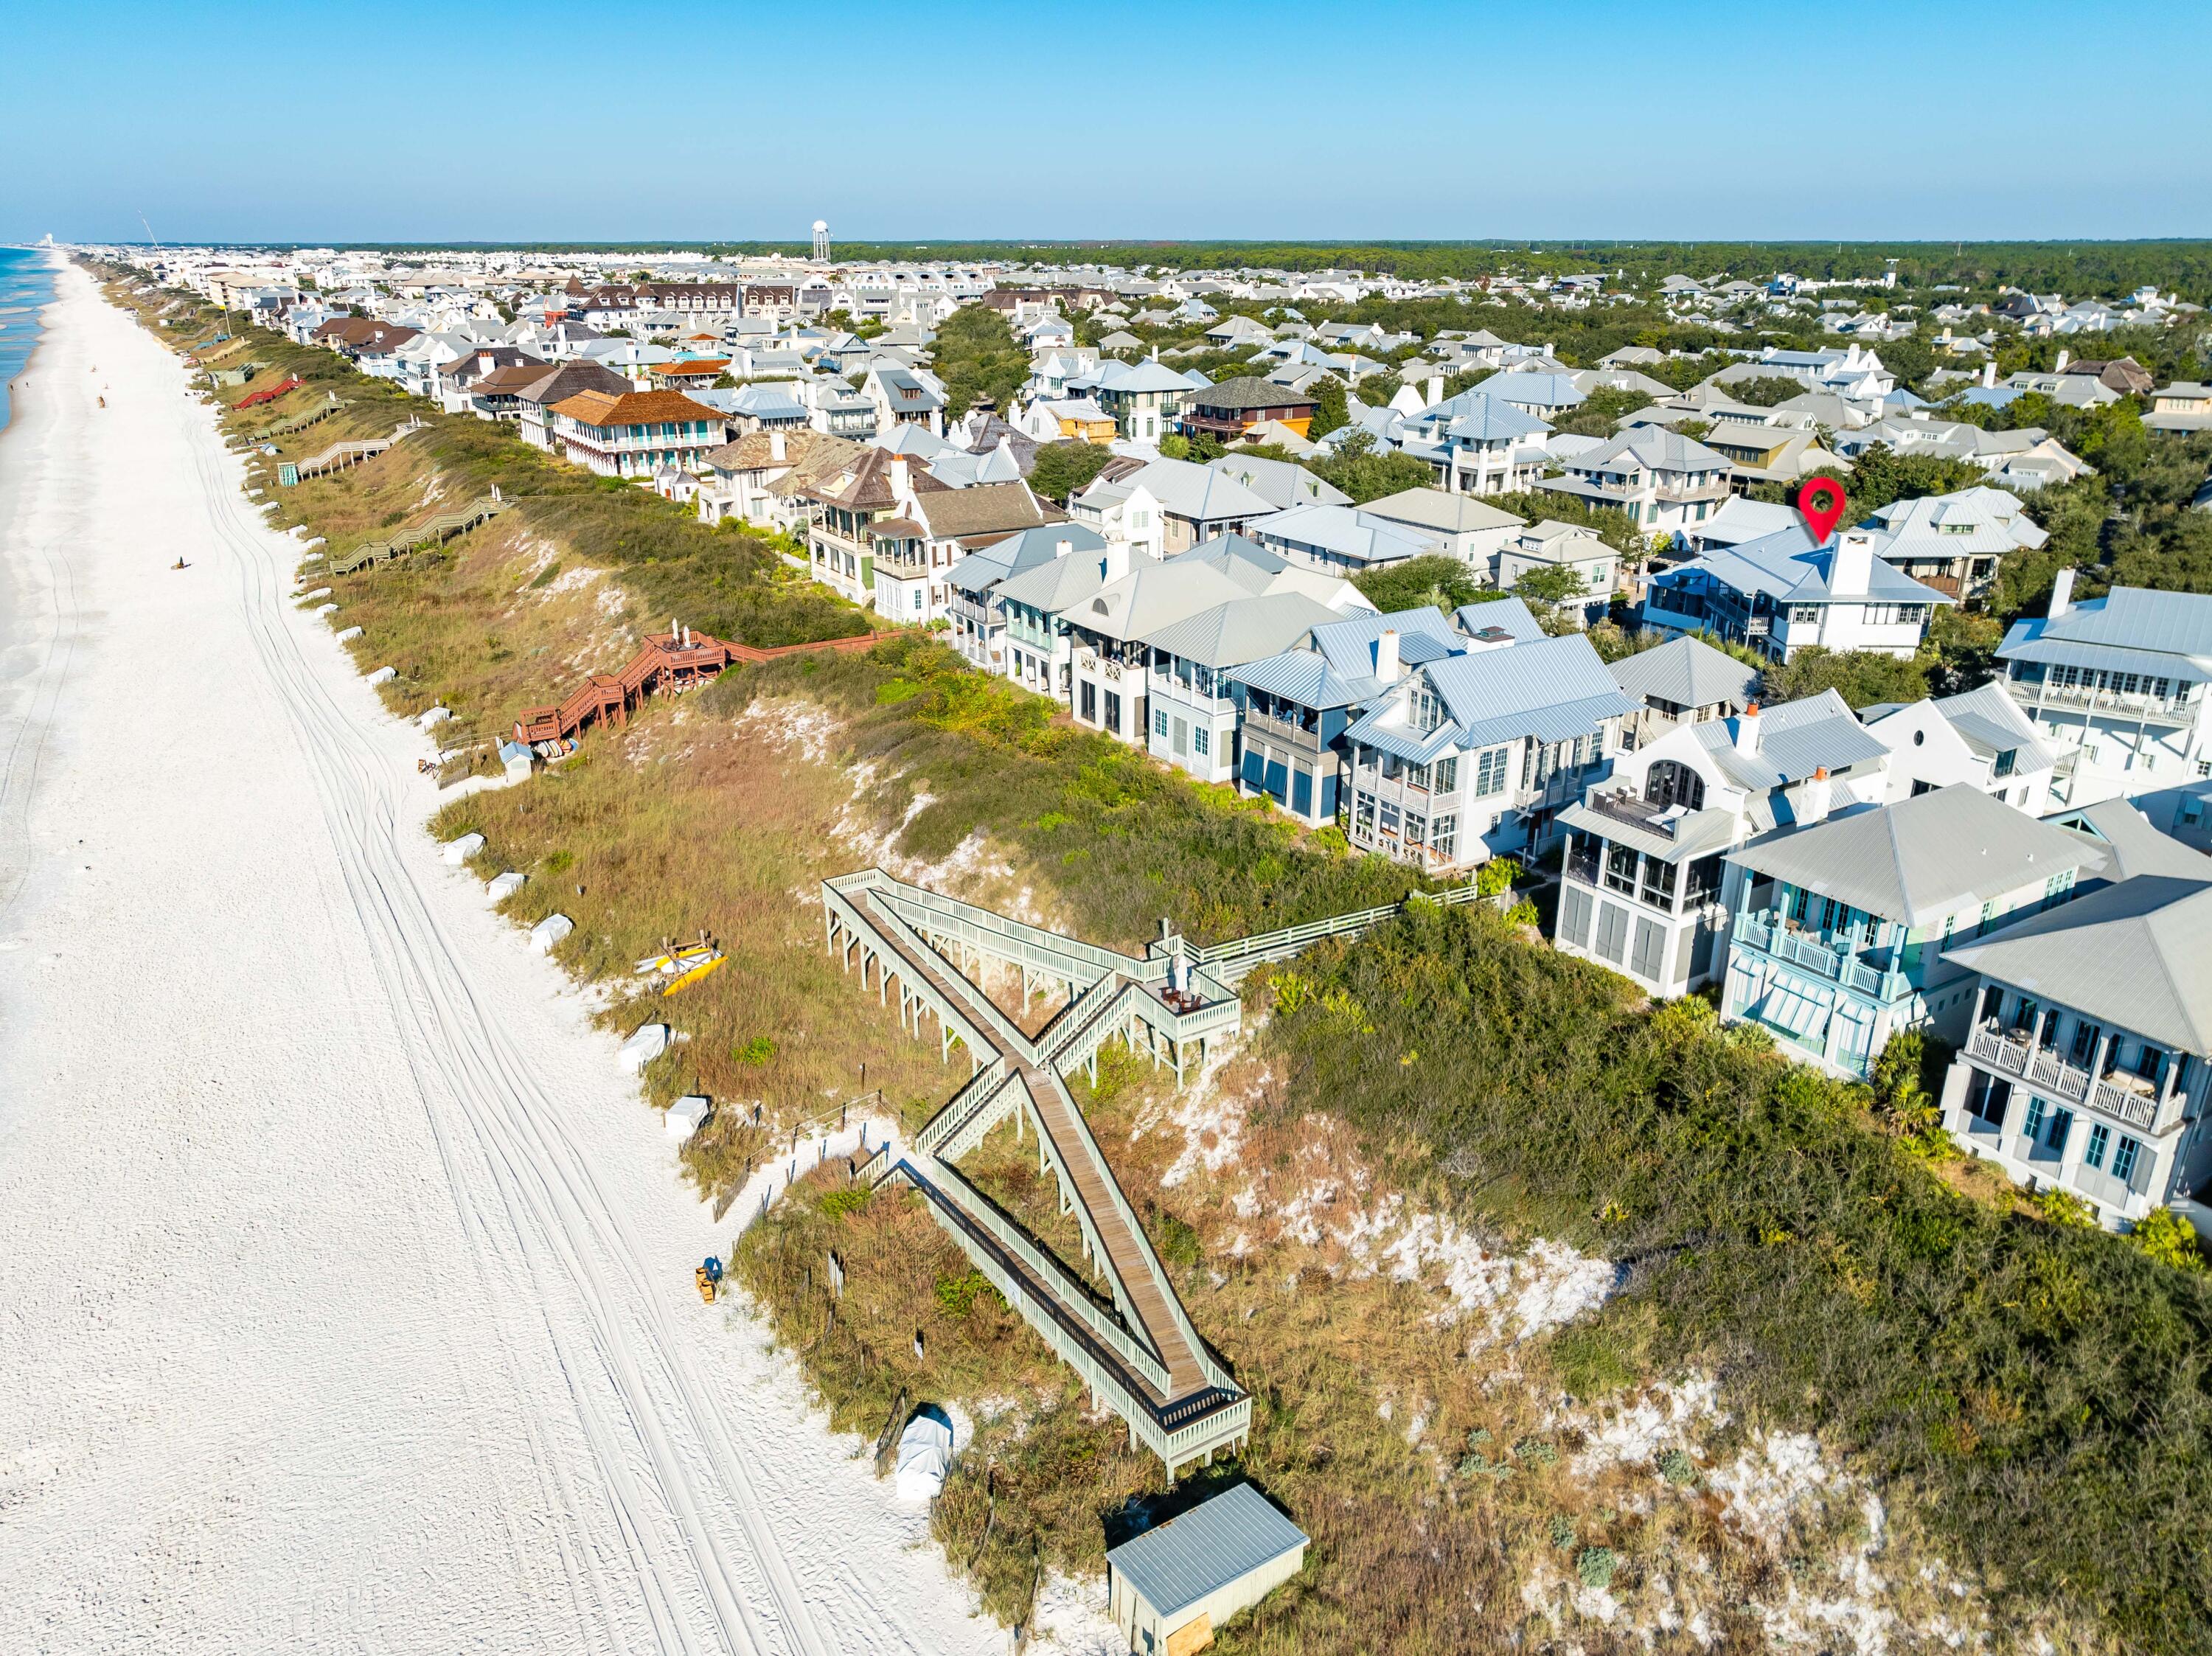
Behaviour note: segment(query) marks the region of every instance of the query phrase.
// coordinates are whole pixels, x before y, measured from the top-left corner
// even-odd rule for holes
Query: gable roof
[[[1521,526],[1527,520],[1472,496],[1419,485],[1365,503],[1360,510],[1370,515],[1443,533],[1460,533]]]
[[[1684,572],[1701,572],[1736,591],[1764,594],[1778,600],[1817,601],[1832,597],[1828,583],[1838,549],[1836,542],[1817,544],[1802,522],[1731,547],[1711,549],[1686,564],[1655,577],[1654,586],[1663,587]],[[1955,603],[1950,597],[1908,577],[1877,555],[1871,559],[1866,594],[1853,594],[1843,602],[1900,602],[1933,605]]]
[[[1603,719],[1635,711],[1635,705],[1621,694],[1586,637],[1572,634],[1443,658],[1416,669],[1445,705],[1449,718],[1425,737],[1387,720],[1396,698],[1381,702],[1352,726],[1346,736],[1421,762],[1454,747],[1468,749],[1529,737],[1549,744],[1592,733]]]
[[[2070,870],[2100,870],[2107,856],[2087,838],[2027,816],[1970,785],[1958,784],[1888,804],[1851,810],[1811,825],[1772,834],[1740,847],[1730,857],[1747,867],[1881,917],[1922,926],[1969,904],[1987,901]]]
[[[1057,519],[1061,514],[1042,505],[1021,480],[980,483],[966,488],[931,494],[916,500],[915,510],[933,538],[953,539],[1029,528]]]
[[[1702,722],[1692,727],[1696,740],[1712,755],[1718,768],[1735,785],[1756,795],[1808,778],[1822,768],[1837,774],[1858,763],[1886,759],[1889,749],[1862,725],[1837,690],[1830,688],[1816,695],[1764,709],[1759,716],[1756,744],[1747,753],[1736,744],[1747,715]]]
[[[1458,629],[1471,640],[1480,642],[1494,641],[1499,633],[1516,642],[1529,642],[1547,637],[1540,623],[1520,597],[1510,595],[1463,604],[1454,612],[1452,619]]]
[[[1230,668],[1271,656],[1316,628],[1335,621],[1335,612],[1304,593],[1290,591],[1240,597],[1167,625],[1145,636],[1152,647],[1213,669]]]
[[[1012,576],[1059,560],[1090,563],[1095,571],[1095,561],[1085,555],[1103,551],[1107,543],[1090,528],[1070,523],[1054,523],[1023,530],[957,560],[945,573],[947,585],[967,592],[984,592]],[[1058,549],[1064,542],[1069,549],[1064,554]]]
[[[2075,899],[1978,940],[1944,949],[1944,957],[2049,1001],[2055,1001],[2182,1051],[2212,1055],[2212,952],[2203,941],[2212,933],[2212,881],[2147,873]]]

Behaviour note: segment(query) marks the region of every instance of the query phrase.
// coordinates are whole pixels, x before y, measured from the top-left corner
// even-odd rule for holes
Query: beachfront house
[[[1960,695],[1900,704],[1880,704],[1860,710],[1869,732],[1890,750],[1887,799],[1893,801],[1960,783],[1978,787],[2030,816],[2043,816],[2049,810],[2057,753],[2037,737],[2033,725],[2001,685],[1992,682]]]
[[[1659,997],[1679,996],[1713,980],[1722,969],[1726,919],[1719,900],[1725,853],[1759,834],[1823,820],[1834,810],[1883,798],[1887,749],[1862,726],[1836,691],[1762,711],[1754,701],[1736,716],[1679,723],[1615,757],[1611,773],[1559,814],[1569,836],[1553,941],[1563,951],[1601,961]]]
[[[1009,610],[999,588],[1010,579],[1044,565],[1073,558],[1076,568],[1096,561],[1106,543],[1094,531],[1072,523],[1053,523],[1022,531],[968,554],[949,567],[945,576],[952,643],[972,664],[1046,693],[1053,693],[1057,683],[1042,658],[1025,671],[1008,656]]]
[[[1891,1035],[1924,1027],[1954,1044],[1965,1038],[1974,988],[1971,969],[1947,958],[1944,950],[2070,898],[2081,875],[2100,871],[2106,857],[2088,837],[2029,817],[1972,786],[1956,785],[1890,804],[1851,811],[1765,835],[1727,853],[1723,901],[1731,917],[1722,1017],[1768,1028],[1785,1052],[1849,1079],[1865,1080]]]
[[[1555,820],[1559,809],[1577,799],[1619,747],[1620,724],[1634,711],[1585,637],[1570,636],[1509,641],[1406,668],[1392,636],[1373,673],[1381,688],[1342,738],[1350,757],[1349,834],[1355,849],[1381,852],[1440,873],[1465,870],[1502,852],[1539,854],[1556,836]]]
[[[719,414],[679,392],[583,391],[551,406],[551,438],[562,457],[599,475],[648,481],[665,466],[695,472],[704,469],[706,454],[723,444],[726,431]]]
[[[1948,960],[1968,974],[1972,1021],[1941,1095],[1944,1126],[1967,1153],[1995,1162],[2016,1183],[2074,1195],[2106,1226],[2125,1227],[2172,1202],[2202,1225],[2210,1216],[2195,1198],[2212,1179],[2212,1135],[2203,1131],[2212,1098],[2212,860],[2198,857],[2196,876],[2139,874],[1946,951]]]

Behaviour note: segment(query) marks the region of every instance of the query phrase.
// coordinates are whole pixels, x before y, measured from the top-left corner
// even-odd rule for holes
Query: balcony
[[[2063,1059],[2056,1049],[2035,1046],[2019,1032],[2004,1030],[1994,1020],[1978,1022],[1966,1044],[1968,1056],[2002,1075],[2017,1079],[2056,1099],[2094,1108],[2144,1132],[2154,1131],[2160,1102],[2153,1083],[2119,1071],[2093,1079],[2087,1071]]]
[[[1883,962],[1870,962],[1857,951],[1825,943],[1818,934],[1793,931],[1771,911],[1739,917],[1734,934],[1735,945],[1767,954],[1774,959],[1808,970],[1853,992],[1883,1002],[1895,999],[1911,988],[1905,976]],[[1887,951],[1870,951],[1886,956]]]
[[[1674,806],[1655,804],[1626,790],[1592,791],[1583,802],[1585,809],[1644,832],[1672,840],[1687,815],[1672,815]]]
[[[1322,752],[1322,744],[1317,731],[1309,725],[1256,711],[1249,702],[1241,719],[1248,735],[1261,737],[1282,745],[1316,755]]]
[[[2197,723],[2202,706],[2203,687],[2195,685],[2181,694],[2161,697],[2138,692],[2130,693],[2087,686],[2063,686],[2028,681],[2006,679],[2003,686],[2023,707],[2052,707],[2100,713],[2181,727]]]

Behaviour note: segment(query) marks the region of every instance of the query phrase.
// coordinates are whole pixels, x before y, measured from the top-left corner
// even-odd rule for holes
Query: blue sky
[[[2201,88],[2212,53],[2212,4],[1936,0],[1827,6],[1539,0],[1538,3],[1092,3],[650,6],[569,3],[112,3],[23,0],[0,11],[0,240],[138,238],[141,212],[163,240],[801,239],[818,215],[841,237],[1630,238],[2093,238],[2212,234],[2212,104]]]

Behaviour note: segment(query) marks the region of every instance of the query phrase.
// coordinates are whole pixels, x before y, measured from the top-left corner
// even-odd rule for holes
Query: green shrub
[[[1697,1476],[1697,1468],[1691,1457],[1682,1449],[1675,1448],[1668,1451],[1658,1459],[1657,1466],[1662,1479],[1672,1484],[1686,1485],[1695,1482]]]
[[[833,1219],[863,1211],[870,1202],[871,1192],[865,1186],[854,1186],[827,1192],[819,1203],[820,1212]]]
[[[971,1313],[979,1297],[992,1289],[988,1281],[979,1270],[972,1268],[958,1276],[938,1278],[933,1290],[938,1306],[949,1316],[963,1319]]]
[[[1576,1560],[1577,1574],[1585,1586],[1595,1590],[1604,1590],[1612,1584],[1617,1568],[1616,1554],[1610,1549],[1601,1545],[1583,1549]]]
[[[734,1045],[732,1049],[732,1057],[738,1063],[752,1066],[764,1065],[773,1059],[776,1051],[776,1044],[771,1037],[764,1034],[757,1034]]]

